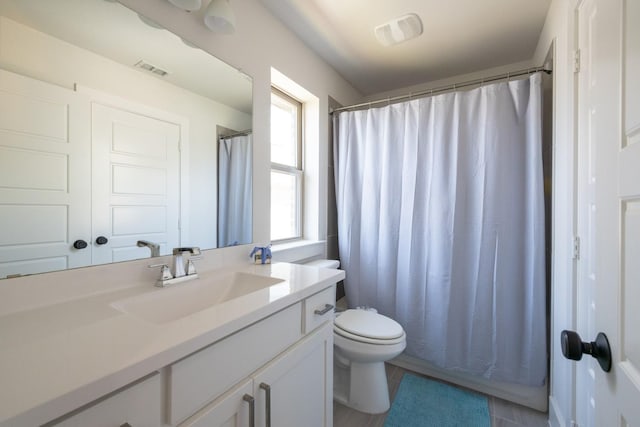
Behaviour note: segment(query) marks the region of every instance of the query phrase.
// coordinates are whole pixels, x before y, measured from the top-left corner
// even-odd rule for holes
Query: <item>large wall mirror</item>
[[[173,247],[192,246],[208,249],[252,242],[251,168],[252,88],[251,78],[113,0],[1,0],[0,5],[0,278],[170,254]]]

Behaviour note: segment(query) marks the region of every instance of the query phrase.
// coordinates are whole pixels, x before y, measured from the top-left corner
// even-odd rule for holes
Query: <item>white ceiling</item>
[[[138,14],[112,0],[0,0],[0,14],[35,29],[130,67],[143,60],[170,73],[164,77],[159,77],[154,74],[149,75],[247,113],[252,114],[252,85],[249,77],[200,49],[189,46],[171,32],[150,26],[148,21],[144,22]]]
[[[262,0],[268,9],[353,85],[365,95],[371,94],[528,60],[532,58],[551,0]],[[390,47],[381,46],[375,38],[373,28],[408,13],[416,13],[422,19],[424,31],[418,38]]]

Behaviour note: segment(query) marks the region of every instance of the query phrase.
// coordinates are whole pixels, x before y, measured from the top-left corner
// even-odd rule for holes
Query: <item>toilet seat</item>
[[[392,339],[385,339],[383,340],[379,339],[375,339],[364,337],[358,335],[352,334],[334,326],[334,333],[352,341],[369,344],[378,345],[394,345],[403,342],[406,338],[404,334],[398,338]]]
[[[389,318],[372,311],[353,309],[345,311],[334,320],[334,332],[348,339],[365,343],[381,345],[391,345],[399,343],[405,340],[405,334],[401,325]]]

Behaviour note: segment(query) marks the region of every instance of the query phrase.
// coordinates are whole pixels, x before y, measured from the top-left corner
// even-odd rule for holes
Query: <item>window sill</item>
[[[307,260],[316,257],[325,256],[326,250],[326,241],[299,240],[299,241],[275,244],[271,248],[273,260],[275,262],[298,262]]]

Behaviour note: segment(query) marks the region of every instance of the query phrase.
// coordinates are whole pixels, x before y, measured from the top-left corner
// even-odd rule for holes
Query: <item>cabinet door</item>
[[[332,425],[333,410],[332,403],[333,373],[333,339],[331,323],[328,323],[298,343],[254,375],[254,394],[256,398],[256,414],[257,426],[289,426],[326,427]]]
[[[253,389],[251,380],[248,380],[223,395],[181,424],[180,427],[247,427],[253,425],[250,419],[254,416],[253,409],[255,406],[252,393]]]
[[[271,361],[300,339],[301,304],[297,303],[262,320],[168,367],[169,385],[167,392],[167,411],[169,423],[175,425],[198,411],[203,407],[216,399],[235,385],[251,376],[255,371]]]

